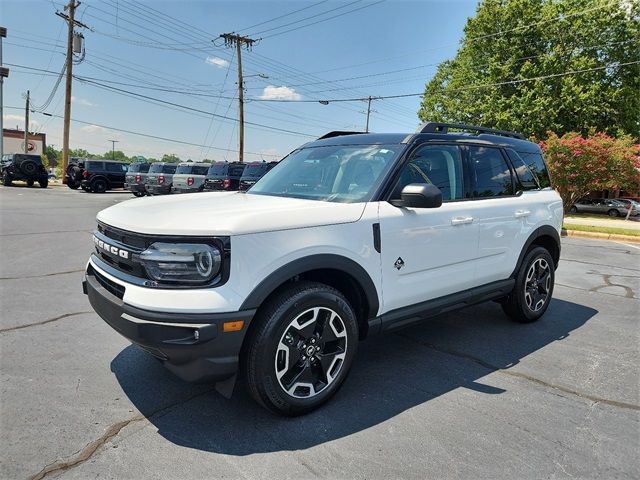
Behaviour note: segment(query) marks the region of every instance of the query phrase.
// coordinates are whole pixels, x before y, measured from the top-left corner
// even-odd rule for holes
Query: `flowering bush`
[[[555,133],[549,132],[547,140],[539,143],[544,152],[554,187],[562,198],[565,212],[568,212],[573,204],[591,191],[606,190],[637,190],[640,186],[640,145],[635,144],[630,137],[615,138],[600,132],[584,138],[577,133],[572,132],[559,137]]]

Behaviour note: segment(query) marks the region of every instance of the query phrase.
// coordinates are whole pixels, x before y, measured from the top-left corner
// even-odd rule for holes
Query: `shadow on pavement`
[[[201,450],[231,455],[247,455],[255,453],[304,449],[359,432],[385,421],[409,409],[458,388],[467,388],[489,395],[501,394],[504,390],[484,384],[478,380],[499,368],[509,368],[528,355],[554,342],[563,340],[597,313],[594,309],[561,300],[553,300],[546,315],[538,323],[522,325],[509,322],[496,303],[488,303],[438,317],[427,323],[389,335],[373,337],[361,343],[352,371],[340,392],[321,409],[304,417],[292,418],[276,417],[254,403],[242,384],[237,385],[232,399],[228,400],[211,390],[212,386],[187,384],[174,377],[155,359],[133,346],[126,347],[111,363],[111,368],[124,391],[136,407],[158,430],[159,434],[175,444]]]

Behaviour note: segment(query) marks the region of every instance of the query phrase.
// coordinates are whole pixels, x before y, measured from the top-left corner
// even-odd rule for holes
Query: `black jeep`
[[[2,159],[1,169],[1,173],[4,186],[11,186],[13,180],[22,180],[26,182],[29,187],[33,186],[34,182],[38,182],[41,188],[46,188],[48,185],[48,173],[42,162],[40,155],[20,154],[12,154],[4,155]]]
[[[86,192],[104,193],[106,190],[116,188],[124,188],[125,177],[129,164],[125,162],[102,160],[86,160],[84,164],[84,170],[82,173],[82,180],[80,185]]]

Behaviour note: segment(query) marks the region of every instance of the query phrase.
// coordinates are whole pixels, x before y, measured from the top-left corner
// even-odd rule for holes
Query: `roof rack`
[[[330,138],[347,135],[362,134],[366,132],[343,131],[331,131],[319,137],[317,140],[325,139]]]
[[[520,133],[477,126],[461,124],[434,122],[426,122],[417,129],[416,133],[438,133],[447,134],[450,127],[451,128],[477,132],[479,135],[483,133],[526,140],[525,136]]]

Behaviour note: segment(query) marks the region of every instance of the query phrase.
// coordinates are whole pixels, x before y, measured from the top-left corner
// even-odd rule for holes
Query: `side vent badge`
[[[394,266],[395,269],[400,270],[405,264],[402,258],[400,257],[395,261]]]

